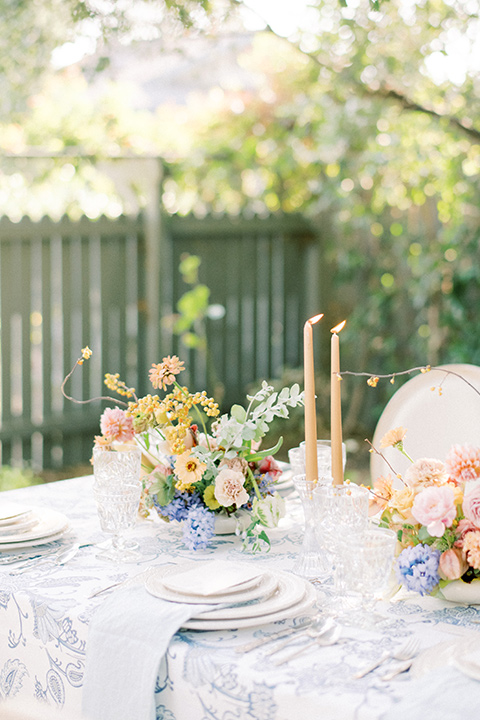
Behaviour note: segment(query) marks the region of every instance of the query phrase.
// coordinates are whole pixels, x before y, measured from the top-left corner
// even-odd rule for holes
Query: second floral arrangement
[[[424,594],[434,594],[446,584],[460,579],[468,583],[480,577],[480,448],[467,445],[453,445],[444,461],[430,458],[423,458],[415,461],[409,457],[404,447],[405,429],[399,426],[386,434],[381,442],[380,448],[395,447],[412,462],[403,477],[395,473],[379,478],[374,482],[370,507],[371,515],[378,514],[381,526],[392,528],[396,531],[402,549],[397,559],[396,570],[398,581],[408,589]]]

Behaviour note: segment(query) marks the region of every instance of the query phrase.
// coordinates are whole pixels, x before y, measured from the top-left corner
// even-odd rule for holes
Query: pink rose
[[[100,419],[100,423],[101,431],[104,436],[112,441],[124,442],[128,442],[133,439],[134,435],[133,425],[131,418],[126,417],[125,411],[118,408],[107,408],[103,413]]]
[[[226,467],[219,472],[215,481],[215,486],[214,495],[217,501],[224,507],[229,507],[234,504],[238,507],[244,504],[250,499],[244,487],[245,477],[242,472],[236,471]]]
[[[466,534],[472,531],[476,531],[477,527],[469,520],[464,518],[460,520],[456,529],[456,533],[458,537],[454,544],[455,547],[462,548],[464,539]]]
[[[462,551],[458,549],[452,548],[442,553],[440,557],[438,571],[441,577],[446,580],[456,580],[462,577],[468,568],[468,564]]]
[[[463,511],[466,519],[470,521],[475,527],[475,529],[480,529],[480,480],[475,480],[467,483],[465,487],[463,505]]]
[[[431,486],[426,488],[416,496],[412,508],[412,514],[415,520],[425,526],[430,535],[434,537],[442,537],[446,527],[451,526],[456,516],[455,494],[453,488],[447,485],[440,486]]]

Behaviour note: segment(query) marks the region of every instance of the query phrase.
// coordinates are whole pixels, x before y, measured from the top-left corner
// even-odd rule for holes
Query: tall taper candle
[[[314,355],[313,346],[313,331],[312,326],[322,318],[324,314],[319,314],[305,321],[304,330],[304,406],[305,428],[305,469],[307,481],[317,482],[318,478],[317,447],[316,408],[315,395]]]
[[[332,335],[331,340],[331,448],[332,460],[331,460],[333,483],[337,485],[343,484],[342,430],[341,397],[340,358],[339,339],[338,334],[343,328],[346,322],[345,320],[331,330]]]

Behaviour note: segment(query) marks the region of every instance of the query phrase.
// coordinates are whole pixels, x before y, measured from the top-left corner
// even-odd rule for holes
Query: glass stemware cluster
[[[125,540],[123,533],[127,530],[133,528],[136,522],[141,492],[141,450],[134,446],[129,446],[124,449],[111,451],[100,448],[95,448],[93,453],[94,479],[93,494],[97,505],[98,514],[102,531],[112,535],[111,542],[96,556],[117,562],[125,562],[137,560],[138,556],[136,552],[137,543]]]
[[[320,485],[314,491],[315,517],[320,545],[327,549],[332,558],[333,578],[333,593],[330,599],[334,614],[345,619],[349,616],[354,623],[364,626],[371,626],[373,619],[372,610],[387,588],[394,558],[396,543],[396,534],[392,531],[380,528],[370,523],[368,515],[369,501],[369,491],[350,482],[340,485]]]
[[[293,481],[300,498],[304,512],[305,526],[302,548],[296,560],[295,572],[313,581],[318,581],[325,593],[324,603],[335,616],[344,619],[348,617],[356,624],[367,626],[376,620],[373,610],[375,605],[387,588],[393,563],[396,545],[396,535],[393,531],[380,528],[370,523],[368,515],[369,501],[369,490],[352,483],[334,485],[331,477],[330,442],[319,440],[317,451],[319,473],[317,482],[307,481],[305,473],[305,445],[289,450],[289,459],[294,474]]]
[[[302,548],[295,564],[295,573],[304,577],[313,580],[323,581],[331,575],[332,565],[330,554],[326,548],[319,541],[317,530],[317,524],[314,511],[314,491],[318,485],[331,484],[331,441],[318,439],[317,447],[318,483],[306,479],[305,471],[305,442],[301,442],[298,447],[291,448],[288,452],[290,465],[292,469],[294,485],[301,500],[304,516],[304,531]],[[342,443],[343,466],[346,462],[346,446]]]

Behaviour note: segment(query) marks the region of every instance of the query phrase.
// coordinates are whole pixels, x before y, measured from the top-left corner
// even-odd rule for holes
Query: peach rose
[[[461,578],[468,568],[468,563],[467,563],[463,553],[460,549],[452,548],[442,553],[440,557],[438,569],[441,578],[448,580],[455,580]]]
[[[245,476],[240,472],[226,467],[221,469],[216,478],[214,495],[217,501],[224,507],[229,507],[235,504],[237,508],[244,504],[250,499],[244,487]]]

